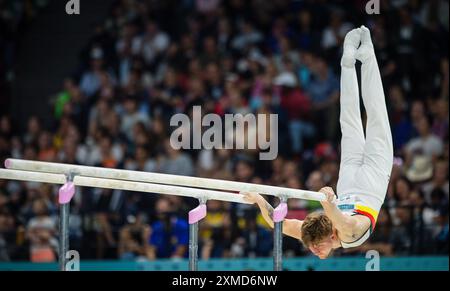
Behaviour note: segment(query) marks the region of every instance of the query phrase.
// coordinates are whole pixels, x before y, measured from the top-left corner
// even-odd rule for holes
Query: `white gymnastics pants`
[[[352,67],[341,66],[340,124],[342,133],[341,148],[341,160],[337,192],[338,196],[350,194],[358,196],[365,196],[369,207],[379,210],[385,198],[393,163],[393,147],[392,138],[381,78],[376,58],[373,54],[369,59],[362,64],[361,73],[361,92],[365,109],[367,114],[366,137],[364,135],[360,111],[360,107],[356,69]]]

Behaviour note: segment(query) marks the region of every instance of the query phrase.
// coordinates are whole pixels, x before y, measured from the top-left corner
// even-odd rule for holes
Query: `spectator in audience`
[[[30,243],[30,260],[33,262],[53,262],[57,261],[58,247],[58,241],[56,237],[57,231],[55,221],[48,214],[48,210],[44,200],[42,199],[35,199],[32,204],[33,217],[29,221],[27,225],[27,237]]]
[[[155,259],[155,254],[152,250],[149,245],[148,238],[150,237],[151,231],[150,227],[143,222],[143,217],[139,215],[136,217],[131,215],[127,217],[127,222],[120,231],[120,235],[118,249],[118,255],[119,259],[128,261],[131,260]]]
[[[262,227],[257,224],[256,217],[256,213],[252,213],[253,211],[246,214],[245,219],[245,229],[243,238],[244,238],[246,243],[244,252],[244,256],[252,258],[255,257],[268,257],[273,249],[273,240],[271,239],[272,233],[269,229]]]
[[[193,176],[194,174],[194,168],[191,157],[178,150],[175,149],[171,146],[169,138],[164,141],[164,147],[167,157],[162,158],[160,161],[159,171],[163,173],[170,174],[180,175]]]
[[[102,48],[96,47],[91,50],[90,70],[84,73],[81,78],[80,84],[80,88],[82,93],[89,98],[94,96],[100,88],[101,82],[101,76],[105,71],[104,64],[105,66],[104,59],[104,54]]]
[[[164,52],[168,47],[170,43],[170,39],[166,32],[160,30],[157,23],[152,20],[148,20],[145,25],[145,33],[140,43],[139,49],[142,54],[145,61],[148,66],[153,67],[155,66],[158,59]]]
[[[298,82],[295,76],[292,72],[284,72],[275,79],[275,84],[281,87],[281,97],[281,108],[287,112],[289,120],[289,130],[292,143],[292,149],[294,154],[300,154],[303,150],[303,142],[305,138],[314,136],[314,128],[310,122],[311,103],[309,98],[305,93],[298,85]]]
[[[406,151],[407,161],[412,161],[413,157],[419,155],[423,155],[430,158],[435,158],[442,154],[443,150],[443,144],[441,140],[430,131],[430,123],[429,118],[425,117],[425,116],[416,121],[415,126],[419,134],[419,136],[410,140],[406,146]]]
[[[38,140],[39,134],[41,130],[41,124],[40,120],[37,116],[33,116],[28,119],[27,127],[27,131],[24,135],[23,138],[26,144],[36,144]]]
[[[15,239],[14,234],[14,230],[13,219],[11,215],[7,213],[6,208],[3,208],[6,200],[6,197],[0,193],[0,252],[0,262],[4,262],[11,261],[11,253],[12,255],[11,249]]]
[[[396,204],[400,204],[403,202],[409,202],[411,194],[413,190],[413,184],[405,177],[400,177],[395,181],[394,192],[394,198],[396,202]]]
[[[448,140],[449,124],[448,100],[442,98],[435,101],[434,107],[435,107],[434,111],[435,117],[432,127],[432,133],[436,136],[440,138],[442,140]]]
[[[410,106],[405,98],[404,93],[401,86],[397,85],[392,85],[389,90],[389,98],[391,109],[390,119],[393,135],[394,148],[395,152],[397,152],[402,149],[405,144],[411,139],[414,133],[414,129],[410,119],[408,115],[409,110],[408,106]]]
[[[224,251],[220,246],[221,244],[220,239],[217,238],[223,230],[227,214],[223,202],[214,200],[210,200],[208,203],[208,212],[206,217],[202,221],[200,225],[200,232],[199,236],[202,241],[202,258],[207,259],[211,257],[221,257]]]
[[[352,29],[352,24],[343,21],[343,11],[339,10],[335,10],[331,12],[329,24],[323,31],[321,45],[325,49],[335,49],[341,45],[346,34],[346,33]]]
[[[183,258],[187,256],[188,234],[188,226],[187,221],[178,217],[173,214],[173,210],[168,199],[166,198],[161,198],[156,201],[155,210],[157,221],[151,224],[151,233],[149,238],[150,252],[154,252],[157,258]]]
[[[136,123],[140,122],[146,126],[149,126],[149,119],[148,115],[138,111],[138,101],[135,96],[130,96],[125,98],[123,102],[124,112],[121,118],[121,132],[127,136],[128,140],[133,140],[132,132],[133,134],[133,128]]]
[[[54,162],[56,158],[56,151],[54,148],[52,144],[51,135],[49,132],[44,131],[40,133],[38,140],[39,153],[38,154],[38,159],[44,161],[50,162]]]
[[[439,233],[434,237],[436,242],[436,253],[444,255],[448,254],[449,248],[449,225],[448,206],[446,207],[442,207],[442,208],[438,217],[437,220],[438,226],[439,224],[440,229]]]
[[[333,140],[336,138],[337,130],[338,109],[339,93],[339,82],[324,58],[321,56],[315,56],[315,63],[313,69],[313,78],[306,88],[312,102],[312,107],[314,122],[317,128],[317,132],[320,133],[318,137],[319,141],[324,139]]]
[[[324,180],[323,173],[320,171],[316,170],[311,173],[308,177],[306,182],[306,186],[307,190],[312,191],[317,191],[324,187],[326,185]],[[317,209],[321,207],[320,202],[309,200],[308,203],[308,207],[310,211],[316,210]]]
[[[433,173],[433,177],[431,181],[426,183],[422,185],[421,189],[424,195],[424,199],[428,204],[431,203],[431,192],[438,188],[444,192],[444,197],[448,202],[449,198],[449,191],[448,168],[448,160],[440,159],[435,162]]]

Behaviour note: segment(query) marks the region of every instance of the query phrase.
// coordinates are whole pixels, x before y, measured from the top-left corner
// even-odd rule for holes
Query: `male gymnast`
[[[321,201],[324,212],[315,212],[308,214],[304,220],[288,219],[283,220],[283,233],[300,240],[315,255],[322,259],[327,258],[333,250],[341,247],[348,248],[360,246],[369,238],[375,227],[379,211],[385,198],[393,163],[393,144],[381,78],[369,30],[364,25],[347,33],[343,46],[343,55],[341,59],[341,70],[340,123],[342,132],[340,169],[336,195],[331,187],[323,187],[320,192],[326,194],[326,201]],[[273,207],[260,195],[256,193],[242,193],[247,201],[258,205],[265,219],[272,228],[274,224],[272,219]],[[356,59],[362,62],[361,73],[361,90],[364,106],[367,114],[366,137],[364,134],[360,111],[358,84],[355,63]]]

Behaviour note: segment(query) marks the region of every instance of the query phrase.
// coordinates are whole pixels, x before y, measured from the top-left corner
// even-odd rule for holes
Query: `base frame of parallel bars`
[[[282,227],[283,221],[287,214],[288,209],[287,204],[287,198],[285,196],[280,197],[280,201],[279,205],[275,208],[273,213],[274,229],[274,238],[273,261],[273,267],[274,271],[283,271],[282,260],[282,246],[283,248],[282,239]]]
[[[189,271],[198,271],[198,227],[199,221],[203,219],[207,215],[206,199],[199,199],[199,206],[191,210],[188,215],[189,217]]]
[[[66,175],[66,183],[60,187],[58,194],[58,201],[60,205],[59,228],[59,234],[60,238],[59,245],[59,267],[60,271],[66,271],[67,260],[66,255],[69,250],[69,226],[70,206],[70,202],[73,197],[75,193],[75,186],[73,182],[75,176],[75,172],[71,172]]]

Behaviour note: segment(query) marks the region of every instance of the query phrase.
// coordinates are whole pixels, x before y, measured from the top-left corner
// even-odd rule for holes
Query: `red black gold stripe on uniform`
[[[372,231],[374,230],[376,222],[378,215],[378,211],[375,210],[369,207],[357,204],[356,204],[354,209],[353,211],[358,214],[363,215],[367,217],[371,220],[371,227]]]

